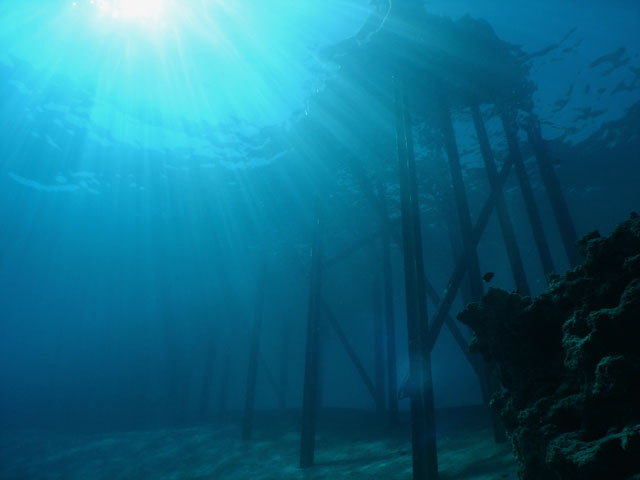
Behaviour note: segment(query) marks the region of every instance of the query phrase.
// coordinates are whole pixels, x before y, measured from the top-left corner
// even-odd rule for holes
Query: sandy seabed
[[[316,466],[303,470],[298,468],[300,439],[296,423],[298,416],[294,411],[287,417],[269,415],[257,417],[252,441],[242,442],[238,423],[214,423],[196,426],[116,433],[86,434],[37,431],[5,431],[0,434],[0,479],[69,480],[159,479],[163,480],[194,479],[236,480],[245,479],[311,480],[320,479],[411,479],[411,453],[407,418],[395,429],[380,426],[375,416],[368,412],[345,410],[325,411],[319,420],[316,447]],[[478,410],[466,408],[438,412],[438,443],[440,480],[478,480],[517,479],[517,468],[509,443],[495,445],[488,424]]]

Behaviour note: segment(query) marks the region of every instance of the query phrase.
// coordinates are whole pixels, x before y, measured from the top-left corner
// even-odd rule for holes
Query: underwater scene
[[[501,0],[35,0],[0,4],[0,480],[162,479],[241,480],[383,479],[388,480],[640,480],[640,214],[640,3],[629,0],[542,0],[530,3]]]

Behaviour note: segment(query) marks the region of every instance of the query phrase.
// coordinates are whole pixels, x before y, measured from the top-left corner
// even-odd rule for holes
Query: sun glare
[[[100,18],[127,21],[134,21],[142,23],[158,23],[166,13],[167,7],[165,1],[161,0],[89,0],[84,2],[80,1],[76,1],[72,3],[74,8],[83,7],[90,7]]]

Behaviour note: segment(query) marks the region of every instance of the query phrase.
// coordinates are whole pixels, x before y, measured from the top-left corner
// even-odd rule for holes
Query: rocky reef
[[[513,445],[520,467],[520,480],[560,479],[565,480],[640,480],[640,216],[634,213],[607,237],[603,237],[596,231],[584,237],[578,244],[585,262],[563,275],[554,276],[547,291],[534,299],[498,289],[490,289],[479,303],[470,304],[457,318],[472,328],[474,335],[469,348],[482,354],[503,386],[502,391],[494,396],[491,406],[499,412]]]

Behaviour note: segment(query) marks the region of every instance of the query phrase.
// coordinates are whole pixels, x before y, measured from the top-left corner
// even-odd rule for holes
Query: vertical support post
[[[406,95],[404,91],[404,109],[405,131],[409,185],[411,200],[411,210],[413,227],[415,268],[418,309],[418,315],[423,381],[422,379],[423,400],[425,408],[426,433],[427,479],[436,480],[438,476],[438,465],[435,420],[435,406],[430,351],[427,347],[427,339],[429,328],[427,305],[427,297],[426,278],[424,270],[424,263],[420,213],[420,203],[419,199],[413,141],[412,124]]]
[[[254,308],[254,321],[252,326],[249,365],[242,428],[242,440],[249,440],[252,432],[255,401],[255,396],[258,364],[260,356],[260,337],[263,320],[265,276],[264,258],[261,263],[256,292],[256,296]]]
[[[390,224],[387,209],[387,203],[386,192],[383,181],[378,178],[378,194],[382,211],[383,228],[381,241],[383,268],[383,278],[385,309],[387,364],[387,377],[388,411],[390,425],[396,424],[398,419],[398,403],[397,394],[398,390],[397,381],[396,348],[395,316],[394,305],[391,254],[391,235]]]
[[[375,278],[372,287],[372,297],[373,329],[374,355],[375,387],[375,397],[376,411],[379,417],[383,418],[385,411],[385,385],[384,362],[384,345],[383,324],[381,298],[379,290],[380,284],[379,278]]]
[[[279,388],[280,392],[279,399],[279,407],[282,413],[286,413],[287,406],[286,397],[287,399],[288,381],[288,373],[289,369],[288,358],[289,347],[291,338],[291,329],[288,316],[283,319],[280,355]]]
[[[431,375],[430,354],[425,345],[427,328],[425,288],[418,285],[424,282],[421,235],[419,219],[419,213],[411,131],[411,121],[407,109],[404,88],[400,79],[396,77],[395,81],[396,115],[396,126],[401,194],[401,207],[404,259],[405,287],[410,376],[410,388],[413,476],[413,480],[436,480],[438,476],[432,379]],[[425,300],[420,300],[421,295]]]
[[[530,222],[539,256],[546,278],[555,271],[549,247],[544,232],[541,219],[523,159],[519,148],[517,134],[517,128],[514,117],[512,112],[502,111],[501,116],[510,154],[514,164],[525,206]]]
[[[307,320],[306,349],[303,394],[301,438],[300,467],[305,468],[312,466],[314,461],[316,419],[319,400],[319,337],[321,312],[322,259],[323,216],[319,199],[318,201],[311,255],[311,266],[310,285]]]
[[[440,94],[438,99],[440,119],[445,148],[447,155],[454,193],[454,197],[457,210],[465,256],[467,263],[467,270],[471,287],[471,297],[473,301],[479,300],[483,293],[482,278],[477,253],[472,237],[472,225],[469,206],[464,184],[462,172],[449,106],[444,95]]]
[[[226,418],[227,410],[227,404],[229,388],[230,377],[231,357],[231,352],[229,346],[227,346],[222,364],[222,371],[218,408],[218,416],[222,419]]]
[[[200,399],[199,412],[200,419],[205,420],[208,418],[211,396],[211,389],[213,378],[213,372],[216,356],[216,348],[214,342],[211,340],[207,342],[206,351],[204,352],[205,362],[204,366],[202,387]]]
[[[578,239],[574,223],[568,207],[558,179],[548,154],[546,143],[542,136],[540,123],[536,116],[531,112],[529,112],[527,128],[526,128],[528,139],[532,146],[536,157],[540,172],[542,181],[547,192],[570,266],[574,268],[580,261],[580,259],[576,244]]]
[[[498,173],[491,147],[479,106],[475,101],[471,105],[471,112],[489,182],[495,198],[496,210],[512,273],[516,287],[521,294],[529,296],[531,295],[517,241],[502,188],[499,186]]]
[[[453,186],[454,194],[466,260],[468,268],[467,272],[470,280],[472,301],[478,301],[483,294],[482,280],[475,242],[473,240],[473,231],[469,206],[464,184],[461,165],[449,106],[445,96],[441,94],[439,98],[439,108],[440,118]],[[482,364],[480,379],[484,402],[489,408],[490,395],[498,388],[494,379],[487,371],[486,366]],[[499,419],[493,410],[489,409],[493,430],[494,438],[498,443],[506,439],[502,425]],[[497,195],[494,200],[500,200]]]

